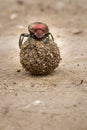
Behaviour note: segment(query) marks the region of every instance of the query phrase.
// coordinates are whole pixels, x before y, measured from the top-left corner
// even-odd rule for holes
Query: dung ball
[[[20,62],[25,70],[30,72],[31,74],[36,75],[45,75],[50,73],[57,67],[58,67],[60,60],[61,60],[60,53],[59,49],[56,43],[55,44],[53,40],[49,40],[49,41],[50,42],[46,43],[42,40],[38,41],[40,40],[36,40],[32,38],[31,37],[30,41],[27,39],[22,46],[20,52]]]

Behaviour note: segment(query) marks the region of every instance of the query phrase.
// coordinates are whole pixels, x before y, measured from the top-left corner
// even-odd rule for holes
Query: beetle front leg
[[[31,34],[24,33],[20,35],[19,40],[19,48],[21,49],[22,44],[24,37],[29,37],[30,35]]]
[[[48,33],[48,36],[49,34],[54,42],[54,38],[52,34],[50,33]]]
[[[45,41],[44,39],[44,43],[47,43],[45,44],[49,43],[49,36],[46,36]]]
[[[53,35],[50,33],[49,33],[45,35],[46,37],[44,41],[44,43],[49,43],[50,38],[49,37],[50,34],[52,39],[54,42],[54,38]]]

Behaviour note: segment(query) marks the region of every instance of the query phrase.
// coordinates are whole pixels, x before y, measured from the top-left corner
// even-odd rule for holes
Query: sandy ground
[[[87,0],[47,0],[43,2],[43,0],[34,0],[36,1],[27,0],[23,1],[19,0],[0,0],[0,130],[87,130]],[[58,68],[51,74],[47,76],[32,76],[23,70],[19,61],[19,53],[18,40],[21,33],[28,32],[27,27],[30,23],[40,21],[48,24],[51,32],[55,38],[55,41],[58,45],[60,49],[61,53],[62,60]]]

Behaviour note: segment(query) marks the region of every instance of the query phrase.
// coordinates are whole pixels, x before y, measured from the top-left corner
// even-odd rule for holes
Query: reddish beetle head
[[[29,25],[28,29],[31,35],[32,32],[37,38],[43,38],[45,35],[46,34],[50,33],[49,32],[48,26],[45,24],[40,22],[36,22],[34,23]]]

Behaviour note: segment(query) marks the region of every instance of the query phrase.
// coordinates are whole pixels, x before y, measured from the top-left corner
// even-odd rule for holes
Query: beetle
[[[49,31],[49,29],[47,25],[43,23],[39,22],[36,22],[31,24],[28,26],[29,35],[28,33],[22,33],[19,38],[19,48],[21,49],[22,44],[24,37],[28,37],[29,39],[32,38],[38,40],[46,39],[45,40],[44,42],[47,43],[49,42],[49,34],[54,42],[54,39],[52,35]]]

